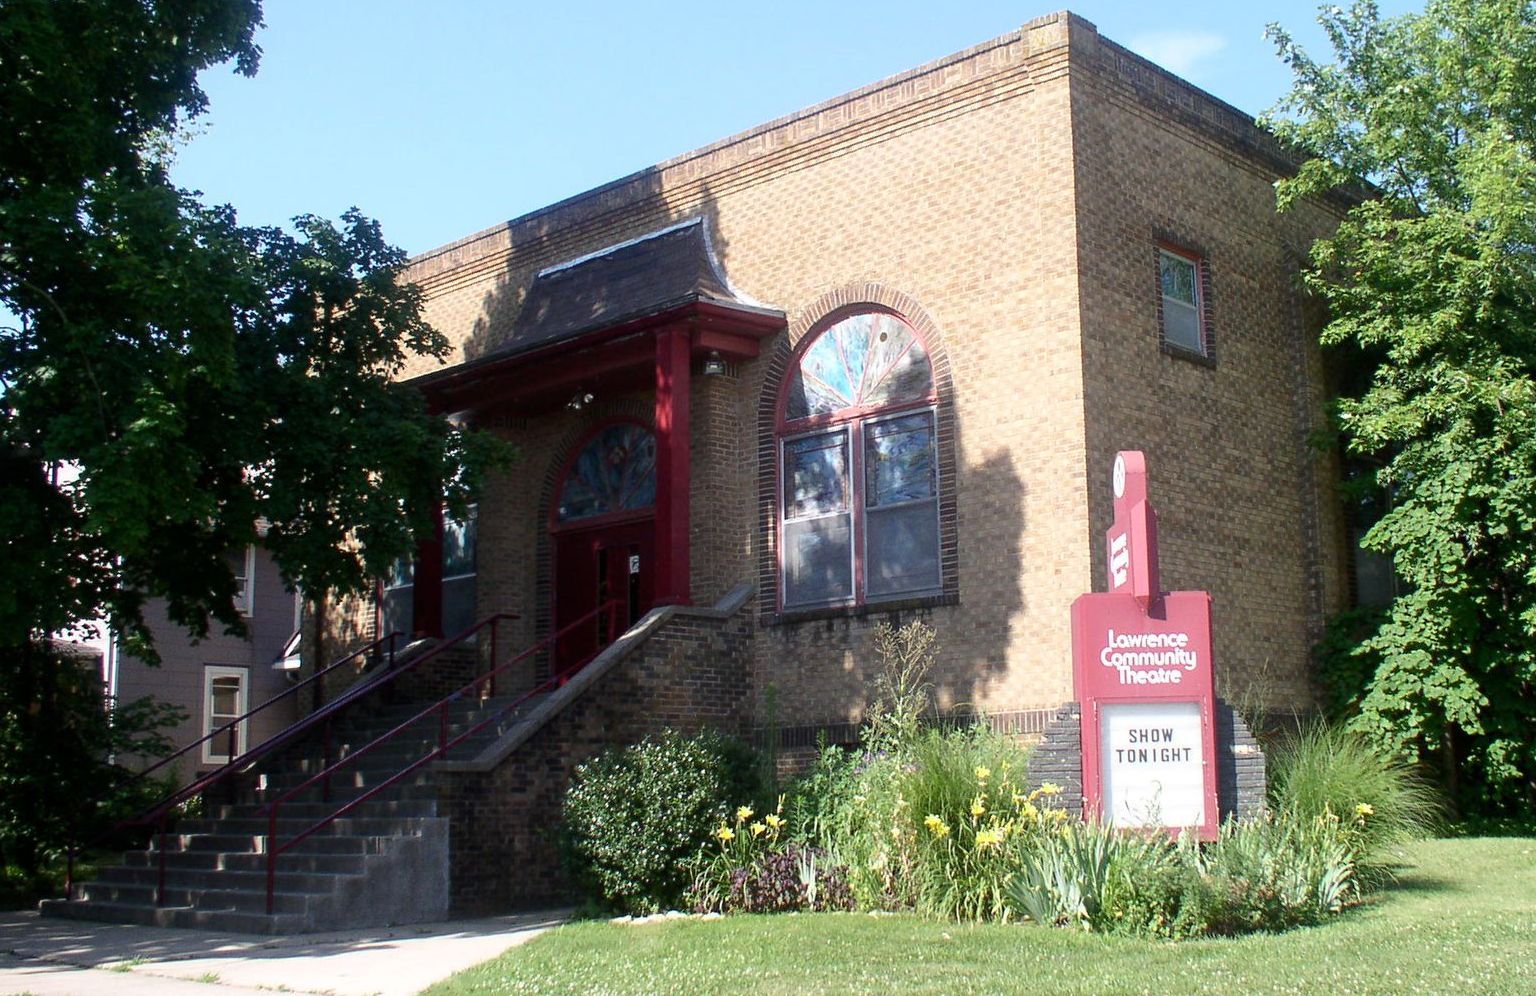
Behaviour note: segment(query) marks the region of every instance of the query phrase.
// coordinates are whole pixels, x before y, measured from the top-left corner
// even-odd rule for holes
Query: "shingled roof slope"
[[[540,271],[533,280],[510,334],[489,356],[501,356],[524,352],[659,314],[687,304],[703,302],[767,311],[741,299],[729,287],[713,254],[702,219],[696,218]]]

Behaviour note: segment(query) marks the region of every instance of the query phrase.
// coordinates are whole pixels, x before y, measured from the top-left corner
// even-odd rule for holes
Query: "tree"
[[[206,108],[197,73],[231,59],[240,73],[255,73],[260,12],[257,0],[0,0],[0,297],[17,319],[0,339],[0,667],[46,666],[37,642],[101,613],[133,655],[155,659],[143,605],[162,598],[173,621],[199,637],[215,625],[242,632],[228,552],[259,539],[271,551],[286,580],[313,597],[361,591],[429,530],[441,501],[462,512],[490,463],[504,455],[496,441],[430,415],[418,393],[395,381],[411,356],[445,356],[448,342],[422,320],[420,290],[400,279],[406,257],[384,241],[376,224],[351,210],[337,224],[304,215],[289,231],[241,226],[232,208],[208,205],[169,181],[166,158],[179,130]]]
[[[141,612],[146,597],[164,597],[173,620],[202,635],[212,621],[239,630],[228,552],[254,539],[258,519],[269,524],[263,539],[288,579],[311,594],[358,591],[426,531],[442,497],[461,508],[495,450],[494,443],[429,415],[417,393],[394,381],[411,355],[445,356],[447,341],[421,319],[421,292],[399,279],[406,257],[385,243],[376,224],[352,210],[337,225],[309,216],[296,219],[295,233],[240,226],[231,208],[208,206],[169,182],[164,153],[168,136],[206,108],[196,72],[231,58],[242,73],[255,72],[260,9],[255,0],[180,0],[176,3],[111,0],[6,0],[0,12],[0,250],[0,299],[20,320],[0,333],[0,527],[6,535],[6,565],[0,573],[0,647],[60,630],[103,609],[136,654],[153,654]],[[79,481],[60,484],[53,469],[77,465]]]
[[[1334,64],[1317,63],[1277,26],[1269,30],[1294,74],[1293,88],[1267,122],[1309,157],[1296,176],[1277,184],[1280,206],[1344,185],[1370,183],[1375,194],[1351,209],[1334,236],[1315,244],[1306,280],[1332,309],[1322,340],[1370,364],[1363,388],[1337,400],[1337,424],[1347,452],[1369,464],[1387,510],[1365,535],[1363,545],[1391,556],[1405,590],[1355,652],[1369,662],[1351,722],[1377,740],[1415,758],[1438,757],[1464,804],[1531,812],[1536,798],[1536,445],[1536,14],[1528,0],[1431,0],[1424,13],[1383,20],[1372,2],[1324,9],[1320,18],[1335,52]]]

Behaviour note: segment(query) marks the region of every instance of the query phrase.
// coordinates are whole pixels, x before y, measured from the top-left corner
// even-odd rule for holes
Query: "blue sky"
[[[266,0],[261,72],[251,80],[217,68],[203,77],[213,105],[175,167],[178,182],[236,207],[248,224],[279,224],[304,211],[333,217],[354,204],[383,223],[386,238],[415,254],[766,121],[1015,29],[1024,21],[1057,8],[993,0],[732,3],[675,0],[662,4],[504,0]],[[1326,50],[1310,3],[1187,0],[1177,5],[1085,0],[1071,7],[1101,31],[1248,112],[1265,110],[1288,88],[1288,73],[1262,35],[1267,22],[1280,22],[1322,56]],[[1419,9],[1421,3],[1385,0],[1384,14]]]

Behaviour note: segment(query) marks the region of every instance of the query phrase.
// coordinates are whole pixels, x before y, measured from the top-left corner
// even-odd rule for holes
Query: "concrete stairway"
[[[298,786],[323,767],[318,737],[286,749],[243,777],[254,789],[251,800],[209,807],[201,818],[184,818],[164,837],[165,879],[163,906],[155,903],[160,864],[156,840],[146,850],[126,852],[120,864],[101,868],[95,881],[77,883],[69,899],[43,901],[43,915],[143,924],[276,934],[442,920],[448,915],[449,853],[448,820],[438,816],[434,766],[428,763],[277,857],[273,914],[266,914],[267,818],[260,808]],[[279,807],[277,826],[278,847],[428,753],[438,743],[439,719],[432,715],[333,774],[328,803],[315,785]],[[422,704],[393,705],[343,719],[332,736],[332,759],[357,751],[423,709]],[[470,759],[513,727],[543,698],[539,697],[453,749],[447,759]],[[511,704],[509,698],[449,707],[450,737]]]

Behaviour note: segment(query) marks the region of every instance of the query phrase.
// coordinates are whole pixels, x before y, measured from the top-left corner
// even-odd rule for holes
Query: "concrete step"
[[[168,834],[165,838],[166,853],[185,852],[217,852],[235,854],[264,854],[266,850],[265,831],[255,834],[244,834],[232,832],[217,832],[190,834]],[[331,854],[371,854],[380,852],[389,835],[355,835],[335,833],[318,833],[291,847],[286,853]]]
[[[166,865],[165,878],[168,900],[173,889],[260,893],[264,899],[266,884],[265,856],[260,870],[202,869],[177,868]],[[308,872],[291,869],[281,855],[274,877],[277,893],[327,895],[335,890],[338,878],[358,876],[361,872]],[[126,889],[148,888],[152,894],[159,881],[159,870],[155,867],[112,866],[100,869],[97,878],[77,886],[77,891],[100,887]],[[169,901],[167,905],[186,905]]]
[[[167,869],[178,869],[208,871],[266,872],[266,858],[265,853],[250,851],[184,851],[168,850],[164,856]],[[344,853],[302,852],[296,848],[281,855],[281,866],[288,871],[309,873],[360,874],[366,864],[364,852]],[[157,852],[141,850],[124,852],[120,867],[158,872],[159,858]]]
[[[334,820],[317,833],[333,836],[395,836],[417,831],[423,817],[358,816],[349,814]],[[218,835],[263,836],[269,831],[269,819],[264,816],[247,816],[216,820],[210,819],[183,820],[172,837],[192,837]],[[313,826],[316,819],[294,818],[280,811],[275,826],[280,839],[286,839]]]
[[[385,792],[378,797],[369,799],[359,804],[349,815],[353,817],[379,818],[386,817],[428,817],[436,815],[437,803],[435,798],[388,798]],[[282,804],[278,811],[282,818],[314,821],[330,815],[352,800],[360,790],[354,790],[352,797],[344,797],[336,793],[330,801],[325,801],[306,793]],[[205,820],[221,822],[226,820],[264,818],[262,811],[265,802],[217,806],[205,816]]]
[[[288,914],[268,915],[243,911],[195,909],[190,907],[161,907],[100,901],[86,902],[75,900],[49,899],[39,905],[45,916],[87,921],[134,924],[148,926],[183,928],[280,936],[304,931],[309,928],[303,916]]]
[[[264,884],[259,888],[244,889],[202,885],[172,884],[168,882],[163,894],[164,907],[187,907],[202,910],[229,910],[265,914],[267,906]],[[132,883],[93,881],[75,885],[75,902],[98,903],[155,908],[156,886],[154,882]],[[273,897],[273,914],[307,915],[311,904],[324,894],[313,891],[276,891]]]

